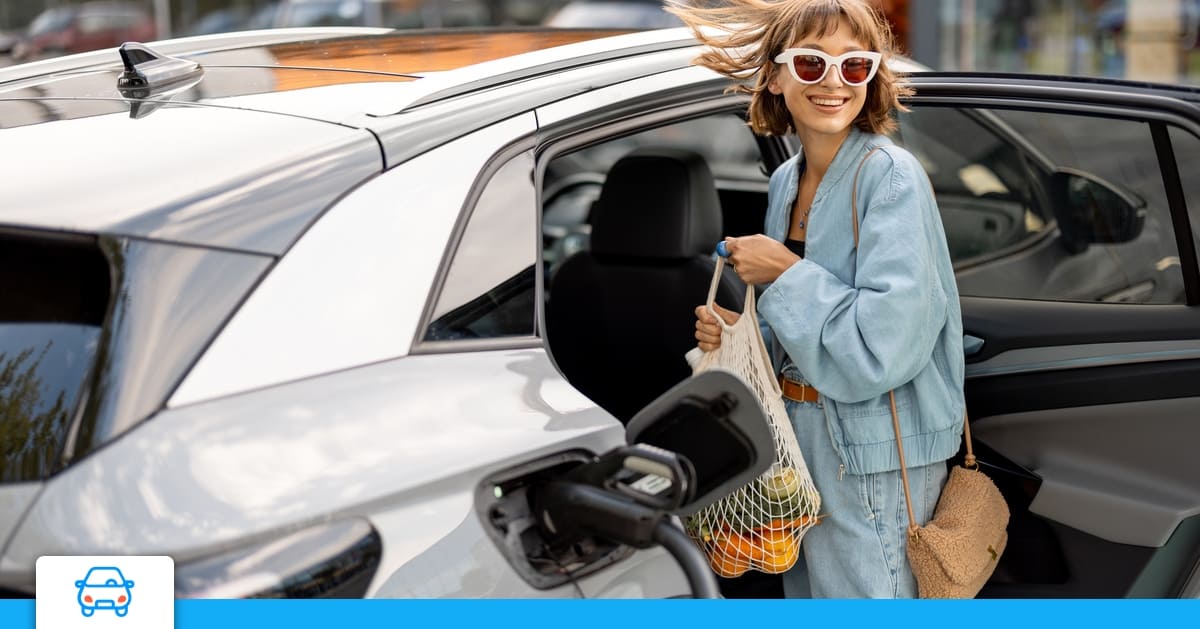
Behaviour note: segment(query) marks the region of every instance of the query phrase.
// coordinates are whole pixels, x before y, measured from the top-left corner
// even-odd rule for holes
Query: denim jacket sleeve
[[[812,385],[833,399],[846,403],[873,399],[913,379],[931,359],[934,345],[946,321],[948,300],[937,275],[938,250],[943,238],[935,230],[940,220],[926,175],[915,157],[899,147],[889,147],[870,157],[864,167],[858,195],[859,243],[849,283],[809,258],[790,266],[762,295],[758,309],[791,359]],[[843,189],[845,202],[834,202],[834,208],[849,212],[850,185],[847,181]],[[846,234],[847,247],[853,247],[853,234]]]

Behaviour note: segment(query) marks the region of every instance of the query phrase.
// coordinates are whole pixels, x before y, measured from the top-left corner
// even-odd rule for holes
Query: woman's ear
[[[782,94],[782,88],[779,83],[780,73],[774,71],[767,82],[767,90],[772,94],[777,96]]]

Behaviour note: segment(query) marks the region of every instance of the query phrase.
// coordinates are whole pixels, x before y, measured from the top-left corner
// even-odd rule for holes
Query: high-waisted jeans
[[[802,557],[783,577],[785,595],[790,598],[912,598],[917,596],[917,587],[906,557],[908,518],[900,472],[896,471],[857,476],[845,473],[832,441],[821,404],[785,401],[799,445],[822,501],[821,512],[828,516],[806,533],[801,543]],[[908,469],[914,512],[921,525],[925,524],[931,516],[948,474],[945,462]]]

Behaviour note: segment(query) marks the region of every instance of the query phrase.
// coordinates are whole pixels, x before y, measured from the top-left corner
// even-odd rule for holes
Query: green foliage
[[[62,435],[69,425],[69,411],[65,391],[59,391],[51,405],[42,399],[45,394],[42,379],[38,377],[38,368],[52,345],[52,340],[35,356],[35,348],[26,348],[10,356],[8,352],[0,352],[0,480],[35,480],[43,477],[52,471]]]

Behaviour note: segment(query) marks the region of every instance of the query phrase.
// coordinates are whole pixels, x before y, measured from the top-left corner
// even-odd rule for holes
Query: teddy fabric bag
[[[753,286],[747,286],[744,309],[738,321],[729,326],[717,315],[722,329],[720,347],[707,353],[695,347],[686,357],[694,373],[719,368],[737,375],[755,392],[769,422],[775,445],[775,460],[771,467],[755,480],[684,520],[687,533],[704,551],[714,572],[721,577],[736,577],[751,569],[771,574],[784,572],[794,566],[799,557],[801,538],[810,528],[818,523],[820,499],[795,437],[759,326]],[[706,305],[708,310],[716,316],[713,305],[725,262],[723,256],[718,258]]]

